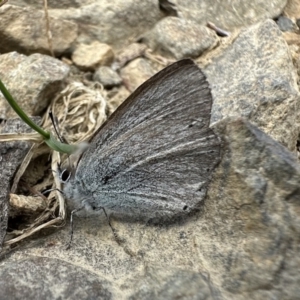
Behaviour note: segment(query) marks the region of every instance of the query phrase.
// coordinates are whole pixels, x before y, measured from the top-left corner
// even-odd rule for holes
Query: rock
[[[101,279],[94,273],[58,259],[42,257],[30,257],[20,261],[13,262],[1,269],[0,274],[0,278],[6,278],[6,280],[1,280],[0,284],[2,299],[29,299],[33,298],[49,300],[52,299],[103,299],[105,300],[112,299],[112,295],[109,282],[103,278]]]
[[[151,48],[163,54],[171,55],[177,59],[196,57],[200,56],[203,52],[212,48],[217,45],[217,37],[214,32],[205,26],[200,26],[195,22],[174,17],[167,17],[157,23],[153,29],[147,34],[146,34],[142,40]]]
[[[119,74],[110,68],[111,67],[104,66],[101,67],[96,70],[96,71],[93,76],[93,80],[95,81],[99,81],[104,87],[109,88],[120,85],[122,82],[122,78],[118,75]]]
[[[72,21],[79,25],[79,35],[78,42],[88,44],[96,40],[110,45],[116,48],[122,48],[127,44],[131,43],[139,37],[144,32],[154,26],[154,25],[161,17],[158,4],[156,0],[141,1],[131,0],[103,0],[81,5],[79,8],[57,9],[49,9],[49,14],[54,17]]]
[[[10,190],[14,176],[16,172],[22,161],[26,155],[31,146],[31,143],[23,141],[2,142],[0,137],[0,203],[0,251],[6,234],[7,228],[8,217],[9,209],[9,196]],[[23,121],[19,119],[12,119],[7,121],[4,125],[2,123],[1,133],[28,133],[34,131],[26,125]]]
[[[184,220],[171,224],[148,225],[134,221],[112,218],[111,223],[121,243],[117,243],[104,215],[85,218],[74,216],[75,227],[73,244],[69,251],[64,250],[69,237],[69,227],[67,226],[49,236],[39,238],[27,243],[26,249],[18,248],[1,262],[0,282],[6,283],[9,289],[2,286],[1,290],[9,300],[9,291],[19,290],[26,278],[32,278],[26,288],[26,297],[31,298],[39,291],[48,291],[52,297],[55,290],[63,298],[74,290],[79,294],[83,291],[92,291],[104,292],[116,299],[170,299],[179,295],[192,296],[186,299],[297,299],[300,292],[299,277],[300,259],[298,255],[300,226],[300,203],[299,199],[300,169],[297,158],[284,147],[244,119],[225,119],[215,124],[214,129],[223,141],[223,158],[215,172],[202,211]],[[13,280],[5,281],[16,274],[16,265],[27,270]],[[83,283],[73,283],[72,274],[77,274]],[[41,276],[46,278],[47,284],[40,280]],[[70,288],[66,291],[67,282]],[[93,282],[97,288],[93,290]],[[200,298],[193,298],[196,294]]]
[[[104,214],[99,212],[84,218],[84,212],[74,216],[74,236],[70,251],[65,249],[70,237],[69,217],[65,227],[40,230],[10,251],[7,245],[1,252],[0,285],[2,298],[79,299],[232,299],[237,300],[260,299],[298,299],[300,294],[300,256],[300,170],[299,161],[294,153],[299,133],[299,95],[296,72],[300,70],[298,35],[294,32],[281,32],[275,22],[263,19],[267,16],[277,19],[281,13],[293,20],[298,18],[296,1],[290,0],[283,14],[282,9],[287,1],[216,1],[196,0],[124,1],[65,0],[61,2],[54,1],[49,2],[50,12],[80,23],[80,42],[87,44],[97,41],[111,45],[118,54],[111,68],[120,71],[124,84],[106,91],[109,96],[107,111],[111,112],[133,90],[157,70],[171,60],[146,51],[145,45],[132,42],[153,27],[162,16],[158,9],[159,3],[167,15],[178,15],[177,22],[196,22],[200,28],[208,21],[225,30],[230,30],[231,37],[218,38],[218,43],[211,51],[205,51],[197,60],[209,80],[214,100],[210,123],[222,142],[222,160],[214,172],[207,194],[200,211],[173,223],[157,223],[137,221],[138,216],[124,218],[111,215],[112,231]],[[44,100],[39,98],[43,78],[60,76],[57,81],[63,82],[64,67],[57,67],[57,59],[51,61],[60,71],[43,74],[51,66],[32,63],[20,77],[19,71],[27,57],[12,53],[4,55],[6,64],[0,62],[0,79],[9,74],[10,81],[27,88],[34,86],[28,95],[24,92],[20,98]],[[0,204],[0,242],[7,227],[7,204]],[[9,0],[27,6],[43,7],[37,0]],[[37,160],[26,178],[36,181],[36,170],[43,160]],[[72,65],[75,77],[90,85],[85,74]],[[166,44],[177,55],[183,55],[187,49],[193,49],[194,45],[179,49]],[[2,196],[7,197],[8,175],[3,181]],[[263,21],[241,31],[231,29],[258,22]],[[17,156],[12,157],[12,162],[20,160]]]
[[[262,130],[269,134],[275,139],[288,147],[291,151],[295,151],[297,139],[299,135],[300,106],[299,97],[299,92],[297,84],[297,75],[291,57],[289,49],[280,31],[274,21],[268,19],[267,21],[254,25],[243,31],[229,47],[218,56],[212,59],[214,61],[204,69],[211,87],[214,100],[211,119],[212,123],[216,122],[229,116],[242,116],[254,123]]]
[[[94,0],[62,0],[64,1],[56,0],[52,0],[47,3],[47,7],[50,8],[63,8],[67,9],[68,8],[76,8],[81,6],[82,5],[86,5],[94,2]],[[32,6],[36,8],[37,9],[44,9],[44,3],[38,0],[10,0],[10,3],[14,5],[23,6]]]
[[[148,47],[144,44],[140,43],[133,43],[122,49],[118,54],[116,58],[116,60],[113,64],[113,69],[116,70],[121,68],[134,59],[142,56],[145,52],[147,48]]]
[[[292,20],[285,16],[280,16],[276,22],[281,31],[285,32],[286,31],[290,31],[292,32],[297,30],[297,26],[296,25]]]
[[[295,18],[295,19],[299,18],[300,14],[300,4],[298,0],[289,0],[286,5],[284,9],[284,15],[285,15],[291,18]]]
[[[100,66],[109,65],[113,62],[114,56],[113,50],[109,45],[101,43],[96,41],[88,45],[84,44],[78,45],[72,55],[72,59],[75,65],[80,69],[86,71],[92,71],[96,70]]]
[[[62,87],[64,81],[68,75],[69,71],[69,66],[54,58],[40,54],[34,54],[27,56],[13,52],[9,53],[0,55],[0,78],[6,86],[8,90],[24,111],[29,115],[37,115],[44,111],[53,97]],[[5,119],[13,117],[16,117],[16,114],[8,104],[1,92],[0,97],[0,118]]]
[[[174,268],[170,268],[166,271],[165,269],[157,267],[149,267],[148,265],[146,274],[141,278],[136,287],[137,291],[133,295],[128,298],[131,300],[140,300],[138,299],[148,300],[157,299],[155,300],[174,299],[193,299],[197,300],[220,299],[216,287],[213,287],[207,275],[191,271],[183,270]],[[161,281],[157,282],[156,278],[160,278]]]
[[[155,74],[154,70],[148,61],[148,60],[142,58],[138,58],[128,63],[122,70],[121,68],[120,76],[121,76],[126,87],[130,92],[132,92],[145,81]]]
[[[208,269],[216,267],[216,276],[221,280],[222,294],[228,299],[296,299],[300,292],[299,279],[296,269],[300,268],[300,258],[296,254],[299,248],[300,216],[300,203],[299,192],[300,168],[297,157],[280,144],[246,121],[241,119],[225,119],[213,127],[225,142],[224,155],[210,187],[202,225],[202,241],[199,240],[199,253],[210,261],[210,267],[206,265]],[[213,283],[215,279],[211,277]]]
[[[275,18],[280,15],[285,7],[287,0],[272,0],[268,1],[256,0],[250,2],[246,0],[235,0],[234,2],[230,0],[217,1],[203,0],[176,0],[176,7],[179,18],[192,20],[203,25],[208,22],[212,22],[216,24],[216,26],[223,28],[226,30],[232,30],[236,28],[245,27],[251,25],[269,18]]]
[[[109,100],[109,104],[111,108],[112,112],[122,103],[126,100],[126,98],[130,96],[130,92],[123,86],[121,86],[118,90]]]
[[[0,40],[2,41],[0,45],[0,52],[3,53],[15,51],[25,54],[37,53],[50,54],[49,45],[47,38],[46,25],[46,19],[43,11],[36,10],[34,7],[20,7],[6,4],[0,8],[0,16],[1,20],[0,27]],[[56,56],[59,56],[65,53],[70,52],[77,37],[77,25],[73,22],[67,21],[62,19],[58,19],[50,17],[49,21],[52,38],[52,48]]]

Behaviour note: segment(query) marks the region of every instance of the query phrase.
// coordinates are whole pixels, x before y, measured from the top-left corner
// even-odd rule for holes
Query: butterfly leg
[[[116,231],[111,224],[110,219],[110,218],[107,213],[104,207],[99,207],[101,208],[97,208],[97,210],[103,210],[104,213],[107,220],[108,224],[112,231],[115,239],[120,246],[120,244],[121,242],[119,236],[118,236]]]
[[[73,231],[74,227],[73,220],[73,215],[78,212],[82,210],[85,206],[83,204],[82,206],[76,209],[71,212],[70,223],[70,238],[66,248],[67,250],[70,249],[73,237]]]
[[[115,240],[118,244],[121,248],[122,247],[125,252],[132,257],[136,256],[136,254],[130,249],[126,246],[124,242],[119,236],[116,231],[113,227],[110,221],[110,215],[109,217],[104,207],[100,207],[99,209],[102,209],[106,217],[108,223],[113,233]]]

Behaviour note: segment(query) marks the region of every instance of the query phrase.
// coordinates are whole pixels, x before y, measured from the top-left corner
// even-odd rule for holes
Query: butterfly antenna
[[[52,110],[49,111],[49,116],[51,120],[53,126],[56,134],[58,138],[60,141],[60,142],[68,144],[68,143],[64,137],[60,134],[58,127],[58,122],[57,118],[53,115]]]
[[[53,114],[52,110],[49,111],[49,116],[51,120],[53,126],[56,134],[61,143],[69,144],[67,140],[60,134],[59,130],[58,121],[57,119]],[[68,160],[69,168],[71,165],[70,159],[69,154],[67,158]],[[62,175],[62,172],[61,173]]]

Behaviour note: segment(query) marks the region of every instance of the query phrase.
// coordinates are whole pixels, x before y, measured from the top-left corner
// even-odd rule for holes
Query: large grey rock
[[[220,1],[200,0],[172,0],[175,4],[178,16],[183,18],[192,20],[200,24],[205,24],[208,22],[213,22],[218,26],[228,30],[254,24],[260,21],[262,21],[268,18],[274,18],[279,16],[287,3],[287,0],[272,0],[268,1],[260,0],[255,0],[251,1],[245,0],[224,0]]]
[[[299,250],[300,214],[300,200],[299,193],[300,167],[297,158],[284,147],[251,124],[241,119],[231,121],[226,119],[216,124],[215,129],[222,137],[224,144],[224,155],[221,163],[215,175],[216,180],[211,184],[209,196],[205,204],[206,208],[202,222],[206,238],[212,248],[207,247],[206,242],[200,242],[200,254],[211,262],[209,268],[215,266],[218,273],[217,277],[221,280],[223,295],[227,295],[227,299],[296,299],[300,293],[299,277],[296,273],[300,266],[300,257],[296,254]]]
[[[289,49],[277,25],[271,19],[267,21],[251,26],[240,34],[233,43],[218,56],[212,59],[212,63],[204,69],[211,87],[214,100],[211,119],[213,123],[229,116],[242,116],[250,120],[275,139],[287,146],[290,150],[294,151],[299,133],[300,108],[299,93],[297,82],[297,75]]]
[[[20,7],[6,4],[0,8],[0,16],[1,20],[0,25],[0,52],[3,53],[14,51],[25,54],[37,53],[50,54],[49,45],[47,38],[47,33],[46,20],[44,12],[35,9],[35,7]],[[70,52],[77,37],[77,24],[69,21],[50,17],[49,20],[52,39],[52,48],[55,55],[61,55],[65,53]]]
[[[0,78],[14,98],[25,112],[29,115],[38,115],[46,108],[53,97],[63,86],[64,81],[67,77],[69,72],[69,66],[58,60],[49,56],[40,54],[34,54],[27,56],[13,52],[9,53],[0,55]],[[16,117],[16,114],[8,104],[1,92],[0,97],[0,118],[7,119],[7,118]]]
[[[30,257],[23,260],[19,260],[0,269],[0,279],[1,299],[43,299],[47,300],[58,299],[101,299],[105,300],[112,299],[112,295],[109,282],[103,278],[101,278],[94,273],[58,259],[42,257]]]
[[[130,220],[112,218],[111,222],[118,236],[118,245],[104,216],[75,217],[75,233],[72,248],[66,252],[65,247],[69,237],[69,226],[46,237],[26,241],[25,245],[1,261],[1,269],[0,282],[14,275],[16,280],[9,282],[10,290],[15,291],[22,282],[23,278],[15,275],[16,266],[23,263],[29,256],[48,257],[48,265],[44,271],[39,265],[35,268],[35,260],[29,260],[32,267],[28,268],[26,277],[33,278],[27,296],[36,295],[36,291],[45,289],[43,280],[37,280],[35,274],[38,270],[39,278],[47,278],[48,291],[64,291],[68,282],[70,290],[81,292],[87,287],[71,280],[74,267],[84,282],[103,282],[103,277],[108,282],[105,286],[107,294],[111,294],[118,299],[137,299],[141,296],[145,298],[171,299],[180,295],[192,296],[185,299],[296,299],[300,293],[299,278],[300,259],[298,255],[300,239],[300,203],[299,199],[300,169],[297,158],[284,147],[245,120],[231,120],[225,119],[215,125],[214,129],[223,140],[223,158],[214,175],[202,211],[186,219],[173,224],[149,225]],[[74,266],[59,268],[60,276],[65,279],[60,282],[53,276],[47,275],[50,269],[54,271],[57,267],[57,260]]]
[[[85,4],[78,8],[58,9],[49,9],[49,14],[54,17],[72,21],[79,25],[79,42],[88,44],[96,40],[102,43],[106,43],[117,47],[121,47],[135,40],[141,34],[152,27],[162,16],[161,15],[157,1],[153,0],[144,1],[128,0],[101,0],[85,5]]]

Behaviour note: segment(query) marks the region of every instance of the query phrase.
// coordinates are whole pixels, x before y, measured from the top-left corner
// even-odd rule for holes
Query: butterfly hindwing
[[[208,84],[202,71],[190,60],[183,60],[171,65],[155,75],[143,84],[125,101],[99,130],[92,140],[89,149],[83,154],[74,177],[68,184],[71,189],[78,185],[77,198],[89,198],[88,202],[94,207],[104,207],[119,212],[129,214],[136,214],[148,216],[157,212],[162,215],[185,213],[198,206],[205,196],[206,192],[206,186],[212,171],[219,160],[220,152],[220,144],[218,139],[209,127],[212,98]]]

